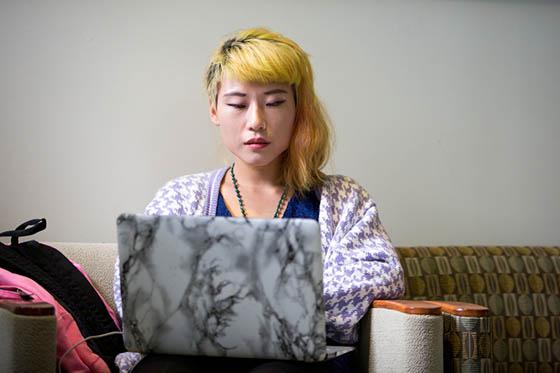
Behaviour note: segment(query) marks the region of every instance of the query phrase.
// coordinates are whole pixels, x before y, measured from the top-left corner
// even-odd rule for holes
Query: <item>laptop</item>
[[[354,350],[352,346],[327,346],[323,297],[323,268],[319,226],[316,221],[307,219],[255,219],[197,216],[150,216],[135,214],[122,214],[117,218],[118,248],[120,261],[124,342],[129,351],[151,353],[291,360],[314,362],[332,358]]]

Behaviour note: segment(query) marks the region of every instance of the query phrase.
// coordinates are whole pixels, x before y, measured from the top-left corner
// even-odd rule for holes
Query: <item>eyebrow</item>
[[[226,93],[222,96],[226,97],[233,96],[244,97],[248,96],[246,94],[238,91],[233,91],[231,92]],[[264,92],[265,95],[268,95],[280,93],[288,94],[288,92],[286,90],[282,89],[275,89],[268,91]]]

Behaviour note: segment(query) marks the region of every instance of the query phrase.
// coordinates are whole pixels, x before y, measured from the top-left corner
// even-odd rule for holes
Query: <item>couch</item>
[[[476,341],[460,331],[466,326],[459,323],[445,324],[447,359],[457,363],[460,353],[480,354],[491,357],[491,364],[483,364],[481,371],[491,371],[495,373],[512,372],[560,372],[560,247],[465,246],[449,246],[445,247],[398,247],[399,258],[405,270],[406,282],[406,299],[459,301],[477,304],[489,308],[489,318],[479,328],[479,334]],[[473,345],[465,349],[465,343]]]
[[[444,371],[465,372],[560,372],[560,300],[558,290],[560,279],[560,248],[556,247],[399,247],[397,251],[405,272],[406,290],[405,299],[397,301],[377,300],[361,322],[359,347],[355,355],[361,372],[440,372]],[[25,315],[25,309],[5,306],[0,308],[0,339],[5,341],[0,349],[0,371],[54,371],[54,326],[52,313],[35,311]],[[112,286],[116,246],[112,244],[50,243],[68,257],[82,265],[108,303],[113,307]]]

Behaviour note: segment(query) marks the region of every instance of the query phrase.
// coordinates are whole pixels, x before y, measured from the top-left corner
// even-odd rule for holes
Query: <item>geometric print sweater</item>
[[[364,188],[350,178],[338,175],[329,175],[322,186],[315,191],[320,198],[319,219],[324,270],[323,277],[327,333],[328,337],[342,344],[355,344],[358,340],[358,323],[365,314],[374,299],[396,299],[404,294],[404,279],[403,270],[389,238],[380,221],[375,203]],[[182,176],[168,182],[157,192],[155,197],[144,210],[146,215],[215,215],[220,183],[229,167],[210,172]],[[120,286],[114,286],[115,301],[120,314],[122,304],[120,290]],[[120,283],[118,270],[115,270],[115,285]]]

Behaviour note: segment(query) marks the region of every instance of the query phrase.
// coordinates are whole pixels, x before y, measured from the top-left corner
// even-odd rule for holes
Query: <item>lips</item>
[[[244,143],[247,147],[253,150],[259,150],[263,149],[269,145],[271,143],[262,138],[253,138]]]
[[[269,142],[262,138],[253,138],[244,143],[247,145],[267,145],[271,142]]]

